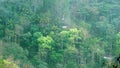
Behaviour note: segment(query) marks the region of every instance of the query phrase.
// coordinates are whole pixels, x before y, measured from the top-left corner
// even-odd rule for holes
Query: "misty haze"
[[[120,68],[120,0],[0,0],[0,68]]]

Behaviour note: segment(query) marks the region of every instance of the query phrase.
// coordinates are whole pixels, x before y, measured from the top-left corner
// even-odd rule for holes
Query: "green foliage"
[[[53,51],[50,56],[50,59],[54,62],[62,62],[62,58],[63,60],[62,56],[64,56],[60,53],[59,53]]]
[[[4,44],[3,44],[2,48],[1,48],[3,53],[2,54],[7,58],[10,56],[15,56],[15,58],[24,59],[26,59],[25,55],[27,55],[25,51],[23,50],[24,49],[17,44],[15,43],[6,43]]]
[[[120,53],[120,22],[119,23],[120,17],[120,4],[119,6],[120,1],[118,0],[112,1],[114,0],[51,0],[18,0],[0,0],[0,55],[4,57],[0,59],[0,67],[3,67],[4,65],[9,66],[8,68],[11,66],[15,66],[15,68],[17,68],[17,65],[13,62],[5,60],[12,56],[14,60],[19,62],[18,64],[20,68],[82,68],[102,68],[102,63],[104,63],[105,62],[103,60],[107,57],[114,57]]]
[[[66,67],[67,68],[77,68],[77,65],[73,62],[69,62]]]
[[[116,42],[115,49],[116,47],[115,52],[116,56],[118,52],[119,54],[120,52],[120,47],[119,49],[120,45],[119,47],[120,43],[120,31],[116,36]]]
[[[37,55],[31,60],[33,64],[35,67],[36,68],[41,68],[39,67],[44,68],[48,68],[48,67],[47,63],[42,61],[39,55]]]
[[[15,64],[15,63],[5,60],[4,59],[0,57],[0,67],[3,68],[19,68],[18,65]]]
[[[4,64],[3,68],[20,68],[15,64],[4,60]]]
[[[39,48],[44,49],[49,49],[47,50],[53,49],[51,47],[53,43],[54,42],[52,38],[48,36],[44,37],[42,37],[38,38],[38,42],[40,43],[39,46]]]

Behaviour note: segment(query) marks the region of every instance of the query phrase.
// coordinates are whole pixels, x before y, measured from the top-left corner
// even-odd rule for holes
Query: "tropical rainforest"
[[[120,64],[119,66],[120,60],[120,0],[0,0],[0,68],[120,68]]]

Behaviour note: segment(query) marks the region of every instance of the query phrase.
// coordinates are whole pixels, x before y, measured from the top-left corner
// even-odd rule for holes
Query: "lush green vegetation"
[[[1,55],[0,62],[0,68],[9,68],[7,67],[14,68],[108,68],[112,67],[112,63],[118,62],[117,61],[113,61],[115,57],[119,55],[120,53],[120,4],[120,0],[0,0],[0,57]]]

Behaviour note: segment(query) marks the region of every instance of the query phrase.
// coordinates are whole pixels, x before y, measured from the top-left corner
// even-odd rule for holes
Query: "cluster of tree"
[[[119,23],[120,17],[120,1],[118,0],[115,1],[111,0],[51,0],[8,0],[0,0],[0,56],[2,56],[0,59],[0,67],[4,68],[8,68],[8,67],[13,68],[107,68],[107,66],[111,60],[113,58],[119,54],[120,54],[120,21]]]

